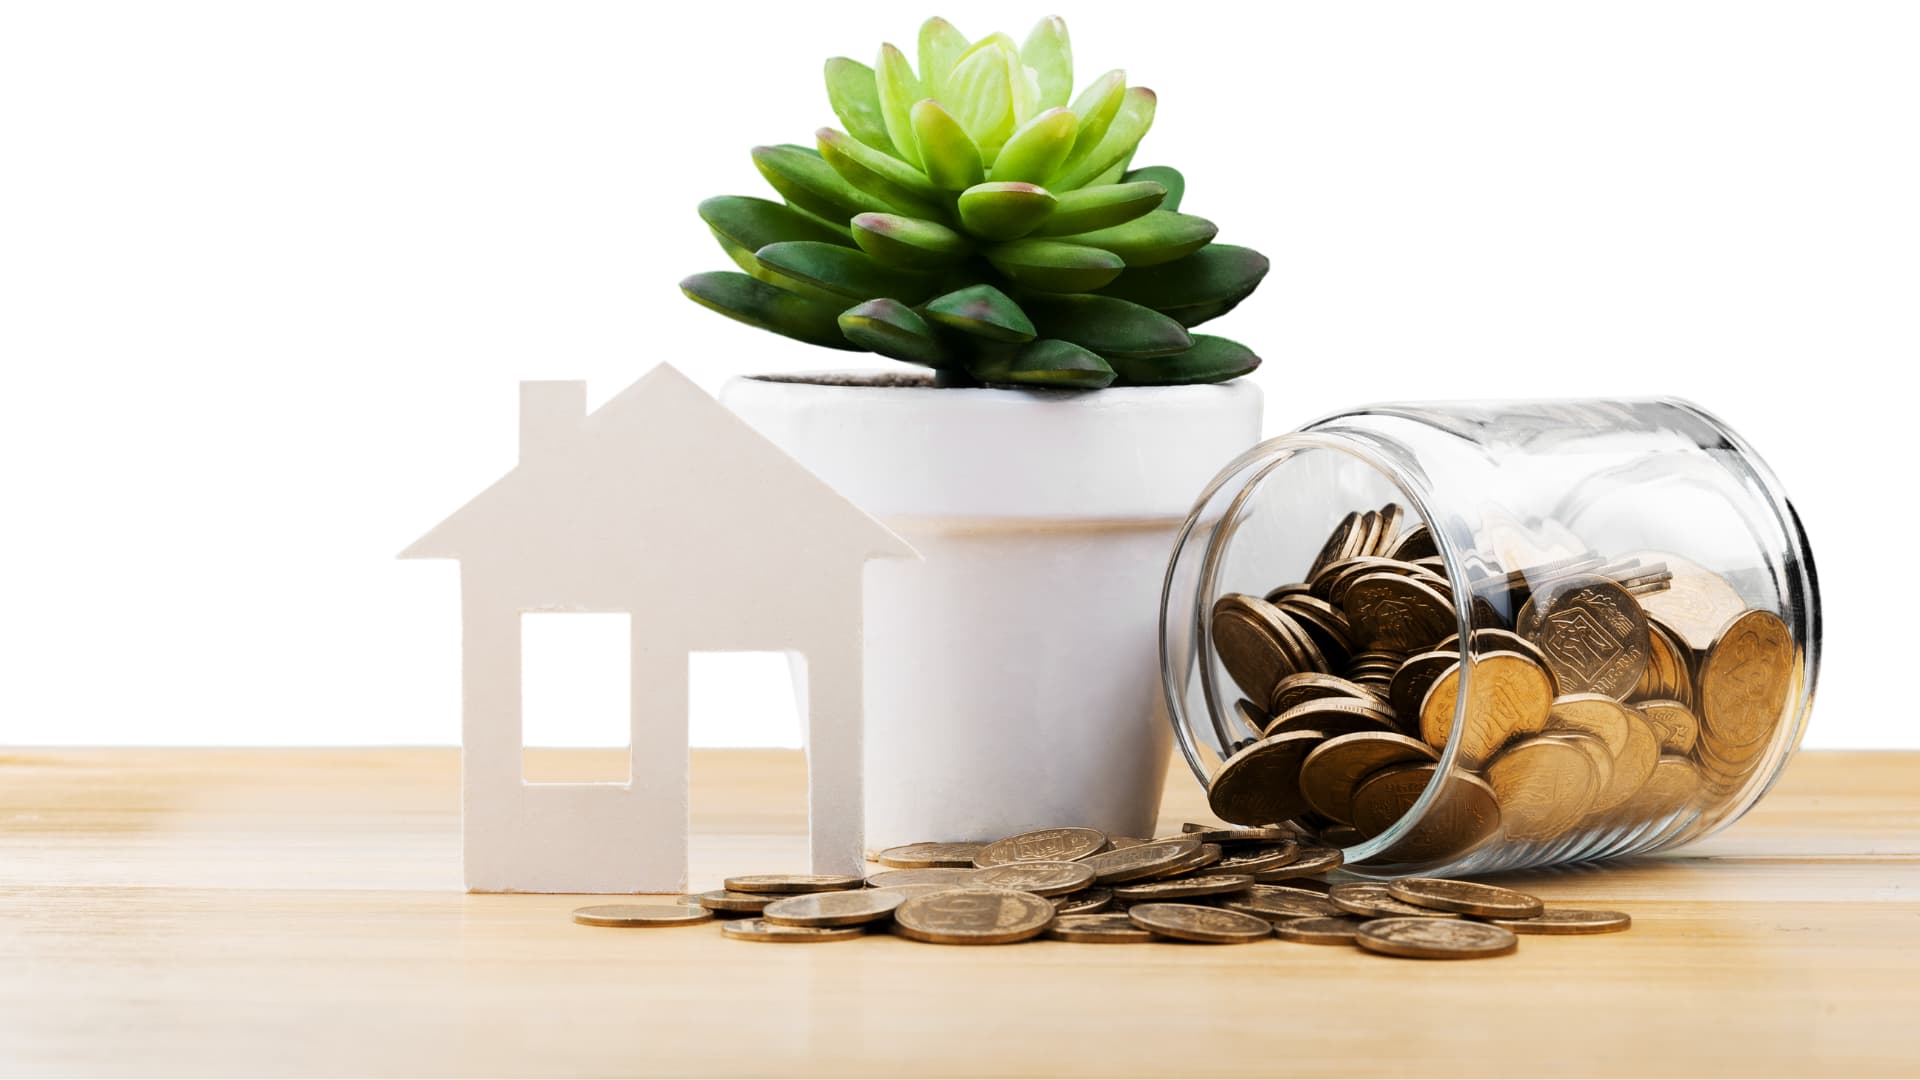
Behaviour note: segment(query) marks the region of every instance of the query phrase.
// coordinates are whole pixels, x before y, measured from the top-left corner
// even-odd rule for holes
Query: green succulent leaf
[[[1206,219],[1170,211],[1156,210],[1126,223],[1101,230],[1071,235],[1062,239],[1110,251],[1121,257],[1129,267],[1153,266],[1182,258],[1206,246],[1217,233],[1217,226]]]
[[[1012,281],[1026,288],[1047,293],[1083,293],[1097,289],[1114,279],[1124,269],[1124,263],[1119,257],[1097,248],[1051,240],[1021,239],[986,248],[983,253],[994,267]]]
[[[1253,292],[1269,269],[1269,259],[1254,249],[1224,244],[1210,244],[1183,258],[1156,265],[1129,269],[1102,290],[1101,294],[1127,300],[1172,314],[1172,309],[1199,308],[1223,303],[1234,304]]]
[[[939,223],[887,213],[863,213],[853,218],[853,237],[861,249],[884,265],[907,270],[933,270],[955,265],[972,253],[972,245],[966,236]]]
[[[851,351],[852,346],[841,333],[837,321],[838,310],[833,306],[800,296],[740,272],[714,271],[692,275],[680,282],[683,293],[699,304],[743,323],[812,344]]]
[[[1042,110],[1066,105],[1072,96],[1073,76],[1070,39],[1065,21],[1057,16],[1049,16],[1035,25],[1019,52],[1021,63],[1036,72],[1038,86],[1038,105]]]
[[[985,180],[985,170],[979,149],[965,130],[937,100],[929,98],[916,103],[911,114],[913,128],[923,156],[925,173],[933,185],[945,191],[958,192]]]
[[[1156,182],[1138,182],[1082,188],[1058,194],[1055,212],[1038,230],[1041,235],[1055,236],[1094,231],[1122,224],[1149,213],[1158,206],[1167,190]]]
[[[1167,193],[1164,200],[1156,209],[1178,211],[1184,192],[1184,176],[1176,169],[1169,166],[1146,166],[1128,171],[1121,177],[1124,183],[1141,182],[1154,182],[1163,186]]]
[[[945,216],[940,193],[921,171],[905,164],[893,156],[880,152],[833,128],[820,128],[816,134],[822,159],[851,186],[881,200],[893,209],[910,216],[939,219]]]
[[[1026,307],[1044,336],[1066,340],[1096,352],[1109,360],[1170,355],[1190,349],[1194,341],[1177,321],[1146,307],[1104,295],[1066,295],[1029,298]]]
[[[1193,335],[1193,347],[1183,352],[1152,358],[1135,358],[1107,357],[1119,376],[1118,385],[1157,386],[1223,382],[1249,373],[1259,366],[1261,359],[1245,346],[1231,340],[1209,335]]]
[[[773,273],[835,295],[842,300],[867,300],[882,297],[895,297],[911,303],[925,299],[932,291],[931,280],[926,275],[883,266],[860,250],[816,241],[787,241],[768,245],[755,252],[756,260]]]
[[[752,150],[753,160],[764,178],[786,200],[799,208],[828,220],[845,220],[861,213],[888,211],[888,205],[850,185],[816,153],[788,147],[762,146]]]
[[[1241,303],[1239,299],[1157,309],[1189,329],[1196,327],[1230,312]]]
[[[983,383],[1062,389],[1100,389],[1115,381],[1116,375],[1111,366],[1098,355],[1071,343],[1054,339],[1040,339],[1022,346],[983,350],[968,365],[968,372]]]
[[[741,196],[717,196],[701,201],[697,212],[724,245],[730,243],[750,254],[769,243],[792,240],[809,240],[850,245],[849,237],[783,204],[760,198]]]
[[[1119,183],[1128,170],[1134,153],[1130,152],[1106,171],[1088,181],[1088,186],[1109,186]]]
[[[838,324],[845,337],[855,345],[900,361],[938,368],[955,363],[952,354],[929,323],[919,314],[894,298],[878,298],[848,309],[839,315]]]
[[[956,62],[967,50],[970,44],[965,35],[943,18],[937,16],[928,19],[919,30],[918,43],[919,73],[924,93],[931,98],[944,98],[947,93],[946,81]]]
[[[1047,189],[1029,183],[991,182],[970,187],[958,197],[958,211],[963,228],[968,232],[984,239],[1000,241],[1018,238],[1032,231],[1054,211],[1056,199]]]
[[[944,102],[981,151],[983,161],[991,164],[1013,131],[1015,123],[1008,57],[1012,50],[991,38],[975,43],[957,63],[949,78],[948,91]]]
[[[1116,69],[1105,73],[1082,90],[1071,106],[1078,120],[1075,145],[1063,166],[1063,170],[1077,165],[1088,158],[1101,143],[1124,102],[1127,89],[1124,70]]]
[[[1143,87],[1131,87],[1126,90],[1119,109],[1096,146],[1083,157],[1073,155],[1060,173],[1049,182],[1049,186],[1064,190],[1087,186],[1116,166],[1124,167],[1151,126],[1157,101],[1153,91]]]
[[[892,44],[882,44],[875,67],[876,84],[884,126],[895,152],[906,162],[918,169],[923,163],[911,126],[911,106],[925,96],[921,86],[904,54]]]
[[[1018,181],[1038,184],[1054,173],[1064,162],[1074,143],[1078,120],[1070,108],[1050,108],[1032,118],[1012,134],[993,163],[992,178],[997,181]]]
[[[834,57],[825,62],[825,81],[831,107],[853,137],[881,152],[891,154],[896,153],[894,145],[886,130],[875,74],[872,68],[848,57]]]
[[[1020,306],[998,289],[988,284],[978,284],[927,301],[922,310],[926,317],[946,327],[991,341],[1006,343],[1024,343],[1035,338],[1034,326]]]

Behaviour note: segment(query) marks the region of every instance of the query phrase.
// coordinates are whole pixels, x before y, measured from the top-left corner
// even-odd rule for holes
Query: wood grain
[[[1559,902],[1616,905],[1636,918],[1631,933],[1594,938],[1527,938],[1514,958],[1470,963],[1420,963],[1314,946],[1095,946],[1048,942],[1005,948],[942,948],[877,937],[836,945],[784,946],[725,941],[714,927],[610,931],[571,924],[578,896],[470,896],[458,891],[457,755],[450,750],[88,750],[0,754],[0,1068],[11,1075],[632,1074],[877,1075],[1670,1075],[1915,1074],[1920,1059],[1920,754],[1803,753],[1765,803],[1730,831],[1676,856],[1500,878]],[[694,754],[694,884],[711,887],[726,873],[802,869],[805,845],[800,757],[793,751],[707,751]],[[1165,829],[1202,813],[1198,789],[1183,772],[1170,778]],[[541,775],[563,777],[591,756],[555,754]]]

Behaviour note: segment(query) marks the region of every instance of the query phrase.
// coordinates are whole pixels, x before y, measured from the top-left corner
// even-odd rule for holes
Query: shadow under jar
[[[1177,540],[1163,593],[1160,658],[1175,737],[1218,816],[1241,825],[1292,821],[1343,852],[1361,873],[1479,872],[1645,853],[1693,841],[1734,821],[1768,789],[1801,739],[1812,701],[1820,643],[1818,588],[1807,539],[1785,495],[1754,451],[1720,421],[1684,401],[1591,401],[1379,405],[1333,416],[1256,447],[1227,466],[1202,495]]]

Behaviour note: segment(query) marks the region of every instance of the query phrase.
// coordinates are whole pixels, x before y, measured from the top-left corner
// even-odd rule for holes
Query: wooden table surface
[[[1912,1074],[1920,1071],[1920,754],[1806,752],[1761,806],[1732,829],[1679,855],[1506,878],[1555,901],[1620,907],[1636,918],[1632,932],[1595,938],[1524,938],[1517,956],[1477,962],[1425,963],[1276,941],[1250,946],[1095,946],[1045,942],[1000,948],[929,947],[881,935],[841,944],[774,946],[724,940],[714,924],[672,930],[595,930],[568,921],[580,897],[462,894],[458,869],[457,755],[451,750],[27,750],[0,758],[0,1072],[25,1075],[520,1074],[988,1075],[1533,1074],[1663,1075]],[[802,773],[794,751],[695,752],[693,885],[711,888],[724,874],[804,868]],[[1171,776],[1163,832],[1200,813],[1198,787]]]

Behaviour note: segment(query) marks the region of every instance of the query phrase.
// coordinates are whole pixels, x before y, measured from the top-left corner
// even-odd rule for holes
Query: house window
[[[631,616],[626,613],[522,613],[521,666],[522,775],[529,782],[628,782],[631,697]]]
[[[783,652],[694,652],[689,656],[689,740],[694,747],[774,747],[797,748],[801,746],[800,694],[804,692],[804,657]]]

